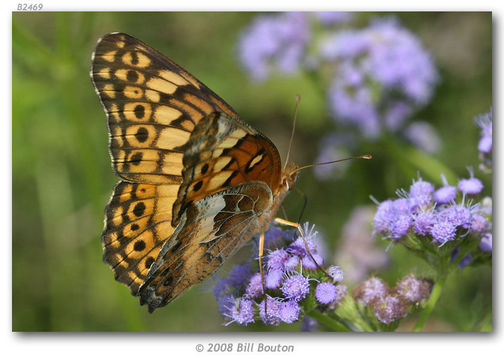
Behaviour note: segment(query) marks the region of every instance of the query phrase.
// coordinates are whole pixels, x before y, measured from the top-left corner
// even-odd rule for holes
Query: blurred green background
[[[151,314],[132,297],[127,288],[114,280],[111,270],[103,263],[100,239],[105,205],[118,179],[112,171],[107,147],[108,139],[105,116],[89,78],[91,54],[98,38],[111,31],[126,32],[153,46],[183,66],[231,104],[245,120],[271,138],[284,156],[289,138],[296,94],[302,95],[292,159],[299,164],[313,163],[316,157],[320,138],[335,127],[329,117],[326,102],[306,75],[272,78],[261,84],[252,84],[237,62],[236,45],[240,33],[257,14],[251,13],[13,13],[12,112],[13,221],[12,326],[13,331],[175,331],[179,332],[232,331],[299,331],[299,324],[270,329],[258,324],[247,327],[224,326],[211,291],[211,281],[194,287],[175,302]],[[480,132],[472,120],[475,115],[488,111],[492,102],[492,13],[423,13],[395,13],[403,25],[419,36],[425,46],[434,56],[441,78],[431,102],[416,116],[434,125],[444,144],[436,159],[458,177],[467,177],[466,165],[478,165],[477,144]],[[360,144],[359,153],[373,153],[374,161],[353,161],[342,179],[331,181],[318,181],[311,170],[301,173],[297,185],[309,198],[304,220],[316,224],[326,238],[330,252],[337,248],[343,226],[355,206],[372,204],[369,198],[371,194],[381,201],[392,196],[398,187],[408,187],[419,168],[406,158],[411,148],[383,149],[383,144],[369,142]],[[487,310],[491,305],[491,268],[468,268],[452,276],[425,331],[467,331],[491,328],[491,314]],[[424,265],[397,247],[392,249],[390,267],[380,275],[392,283],[410,271],[430,275]],[[285,203],[289,218],[297,219],[304,200],[294,192]],[[424,178],[440,185],[439,170],[434,167],[430,173],[421,173]],[[354,22],[364,25],[378,13],[361,13]],[[489,195],[491,176],[482,177]]]

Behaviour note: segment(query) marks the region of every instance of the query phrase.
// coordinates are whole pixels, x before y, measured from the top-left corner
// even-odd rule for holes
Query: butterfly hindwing
[[[107,114],[110,138],[109,146],[114,168],[120,177],[126,180],[144,183],[181,183],[183,152],[181,148],[188,140],[196,124],[205,116],[215,111],[221,111],[238,117],[235,111],[213,92],[179,66],[156,50],[128,35],[120,33],[113,33],[105,36],[99,41],[93,55],[91,75],[96,90]]]
[[[184,212],[178,225],[170,240],[166,242],[149,272],[146,280],[140,289],[141,303],[148,305],[151,312],[157,308],[165,305],[193,285],[203,280],[212,274],[221,266],[224,261],[248,241],[260,229],[259,218],[264,212],[271,208],[273,199],[271,191],[267,185],[261,182],[252,182],[232,187],[201,199],[190,204]]]
[[[176,199],[178,186],[173,184],[160,185],[144,184],[138,184],[120,181],[116,186],[106,210],[105,227],[102,236],[102,241],[104,249],[104,261],[112,267],[117,280],[127,285],[136,296],[139,288],[144,281],[150,267],[155,261],[162,246],[172,234],[174,229],[171,225],[171,212],[173,203]]]

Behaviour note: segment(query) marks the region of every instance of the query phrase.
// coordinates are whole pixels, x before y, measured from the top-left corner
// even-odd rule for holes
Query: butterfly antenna
[[[290,176],[297,172],[301,170],[318,166],[331,164],[344,161],[356,159],[372,159],[372,155],[366,154],[365,155],[355,156],[350,157],[326,162],[311,164],[308,165],[302,166],[292,171],[289,175]]]
[[[298,109],[300,101],[300,95],[298,94],[296,94],[296,105],[295,110],[293,123],[291,136],[289,142],[288,149],[285,161],[284,170],[285,168],[285,166],[287,166],[291,150],[294,136],[295,132],[296,124]]]

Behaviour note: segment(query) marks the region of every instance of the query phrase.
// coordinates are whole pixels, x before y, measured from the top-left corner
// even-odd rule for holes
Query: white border
[[[218,334],[12,334],[11,329],[11,239],[3,234],[1,260],[1,269],[3,289],[0,306],[0,315],[2,327],[1,339],[3,358],[26,358],[35,359],[46,355],[52,359],[89,359],[90,354],[96,358],[119,359],[136,359],[159,358],[176,359],[183,356],[193,358],[266,358],[279,357],[293,359],[310,356],[331,359],[411,359],[461,359],[495,358],[493,353],[504,350],[504,342],[502,338],[502,312],[500,308],[502,297],[502,266],[497,261],[502,259],[501,240],[498,236],[501,217],[498,207],[501,203],[501,195],[497,188],[501,178],[501,146],[495,155],[494,196],[496,233],[494,237],[494,299],[494,334],[370,334],[366,335],[356,334],[252,334],[248,333]],[[362,1],[356,0],[345,2],[313,0],[300,3],[292,1],[273,2],[262,0],[244,2],[212,0],[211,4],[207,1],[156,1],[131,3],[123,0],[72,2],[61,1],[34,1],[34,3],[43,2],[45,11],[97,11],[162,10],[166,11],[199,10],[225,11],[256,10],[324,10],[415,11],[494,11],[494,124],[498,115],[502,97],[500,90],[502,71],[496,67],[502,59],[502,38],[500,31],[503,2],[486,0],[472,1],[443,2],[431,0],[416,1]],[[3,163],[11,165],[11,114],[12,22],[11,11],[15,11],[18,2],[4,1],[2,5],[2,47],[1,60],[3,117],[0,121],[2,128],[0,143]],[[198,353],[194,350],[197,343],[218,342],[254,342],[295,344],[296,349],[294,354],[236,353]],[[11,174],[5,171],[1,177],[2,228],[11,230]],[[501,127],[498,123],[494,128],[496,140],[501,138]]]

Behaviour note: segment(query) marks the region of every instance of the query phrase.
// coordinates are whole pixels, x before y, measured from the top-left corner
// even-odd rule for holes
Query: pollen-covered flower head
[[[381,279],[376,277],[372,277],[367,280],[361,283],[358,287],[354,289],[354,298],[361,303],[365,305],[372,303],[375,299],[386,296],[390,290],[388,285]]]
[[[389,324],[407,316],[408,312],[408,304],[405,299],[392,293],[387,295],[376,299],[373,304],[374,312],[379,321],[386,324]]]
[[[399,294],[409,301],[413,303],[417,303],[429,297],[431,284],[425,280],[416,278],[413,274],[409,274],[402,279],[397,283],[395,288],[395,292]]]

